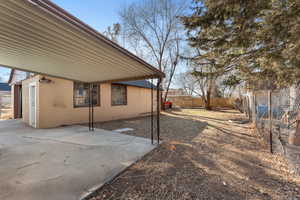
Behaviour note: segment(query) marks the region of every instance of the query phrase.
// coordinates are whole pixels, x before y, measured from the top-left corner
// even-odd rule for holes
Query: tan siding
[[[38,128],[48,128],[71,124],[86,123],[88,122],[88,108],[73,108],[73,83],[72,81],[55,78],[48,78],[53,81],[50,83],[39,83],[38,86],[38,116]],[[101,106],[99,107],[95,107],[95,121],[106,121],[140,116],[151,111],[151,90],[147,89],[130,86],[127,86],[127,95],[128,105],[124,106],[111,106],[111,85],[107,83],[108,84],[101,84],[100,90]],[[23,99],[23,107],[24,121],[28,123],[28,84],[31,82],[36,80],[30,79],[23,82],[23,90],[24,94]],[[156,91],[154,91],[154,96],[156,95]],[[156,108],[154,103],[154,110]]]

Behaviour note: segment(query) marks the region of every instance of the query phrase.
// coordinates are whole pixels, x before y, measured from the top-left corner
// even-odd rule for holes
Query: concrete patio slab
[[[104,130],[97,129],[92,133],[87,131],[87,127],[74,126],[43,130],[30,128],[19,121],[0,121],[0,199],[3,200],[49,200],[78,200],[84,195],[90,192],[90,190],[100,186],[128,167],[147,153],[155,148],[148,139],[134,137]]]

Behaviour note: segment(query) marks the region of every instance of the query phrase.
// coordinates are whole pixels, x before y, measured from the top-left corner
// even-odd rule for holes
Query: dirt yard
[[[165,142],[126,171],[95,193],[90,199],[95,200],[99,199],[108,200],[114,199],[139,200],[183,200],[198,199],[247,200],[268,200],[272,199],[279,200],[295,200],[300,199],[300,180],[295,178],[289,171],[287,164],[283,158],[268,153],[268,149],[251,130],[250,125],[240,123],[243,116],[233,110],[209,111],[198,109],[187,109],[179,111],[175,111],[163,113],[161,121],[161,137]],[[97,123],[97,127],[111,130],[118,128],[134,128],[134,131],[126,133],[143,137],[150,137],[150,118],[139,118],[137,119],[101,123]]]

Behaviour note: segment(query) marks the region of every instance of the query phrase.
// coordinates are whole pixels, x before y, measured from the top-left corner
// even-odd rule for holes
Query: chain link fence
[[[292,169],[300,176],[300,147],[300,143],[296,144],[300,139],[300,86],[276,90],[262,90],[254,91],[242,101],[246,102],[243,108],[254,124],[257,131],[269,146],[272,153],[279,153],[285,156],[291,165]],[[296,128],[298,124],[299,128]]]

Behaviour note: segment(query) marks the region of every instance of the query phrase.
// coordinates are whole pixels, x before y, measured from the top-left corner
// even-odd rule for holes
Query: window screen
[[[77,82],[74,82],[74,107],[88,107],[89,105],[89,84]],[[93,102],[94,106],[100,106],[100,89],[99,85],[93,85],[92,94]]]
[[[127,87],[123,85],[112,84],[111,87],[111,96],[112,102],[110,103],[114,106],[121,105],[127,105]]]

